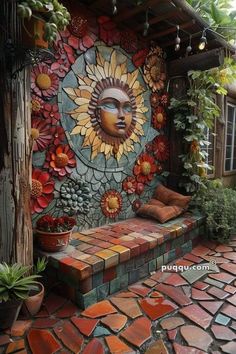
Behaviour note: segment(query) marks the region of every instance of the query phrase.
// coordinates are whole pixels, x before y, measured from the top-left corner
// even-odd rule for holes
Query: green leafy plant
[[[18,0],[17,10],[18,14],[24,21],[33,18],[45,21],[44,22],[44,40],[49,42],[49,43],[53,42],[56,38],[57,32],[64,29],[69,23],[70,15],[66,7],[61,4],[58,0]]]
[[[213,168],[208,165],[206,148],[210,143],[207,139],[207,129],[211,129],[214,125],[215,119],[220,117],[220,110],[215,101],[215,94],[219,94],[223,95],[227,94],[226,85],[232,82],[236,79],[236,64],[230,59],[226,59],[223,65],[219,68],[213,69],[206,71],[191,71],[188,73],[189,83],[189,88],[186,97],[179,100],[172,98],[170,108],[173,113],[176,130],[183,132],[185,144],[185,151],[180,157],[182,161],[184,170],[181,186],[185,188],[187,192],[195,193],[201,187],[205,185],[207,178],[207,171]]]
[[[231,232],[236,228],[236,191],[230,188],[225,188],[222,184],[220,180],[209,180],[206,184],[206,188],[201,189],[200,193],[196,196],[195,201],[200,209],[206,216],[206,222],[209,236],[214,239],[221,242],[227,242],[230,237]]]
[[[39,274],[45,270],[48,262],[45,256],[41,258],[36,259],[38,260],[37,261],[33,267],[33,274],[39,275],[37,274]]]
[[[31,268],[30,266],[24,266],[18,263],[12,264],[14,265],[9,265],[5,262],[0,264],[0,303],[5,302],[9,300],[23,300],[27,298],[29,293],[29,290],[34,288],[37,289],[35,278],[36,280],[40,275],[27,275]]]

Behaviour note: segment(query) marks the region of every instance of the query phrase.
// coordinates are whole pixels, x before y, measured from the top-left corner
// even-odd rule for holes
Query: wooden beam
[[[181,11],[181,9],[176,9],[172,11],[168,11],[167,13],[161,15],[157,15],[153,18],[150,21],[149,19],[149,24],[150,26],[158,23],[162,21],[164,21],[174,16],[178,15]],[[133,29],[136,31],[144,30],[143,29],[143,24],[140,24]]]
[[[124,8],[124,11],[120,12],[118,7],[118,15],[114,17],[114,21],[117,23],[128,19],[134,16],[143,11],[144,11],[149,7],[151,7],[158,4],[161,0],[149,0],[147,1],[141,5],[137,6],[133,6],[133,8],[129,10],[128,10],[126,6],[126,11]],[[168,0],[167,0],[168,2],[170,1]]]
[[[221,47],[221,49],[217,48],[206,52],[197,54],[180,59],[178,59],[171,61],[167,63],[167,70],[169,77],[171,77],[185,74],[186,73],[190,70],[207,70],[222,65],[224,60],[224,51]]]
[[[172,27],[167,29],[163,31],[158,32],[150,35],[150,36],[147,37],[148,40],[151,40],[159,38],[164,37],[164,36],[177,31],[176,27],[174,26]],[[195,20],[192,20],[190,21],[179,25],[179,29],[185,29],[192,26],[195,22]]]

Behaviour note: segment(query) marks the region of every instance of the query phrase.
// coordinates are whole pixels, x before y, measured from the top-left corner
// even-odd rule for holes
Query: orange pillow
[[[136,213],[140,216],[147,217],[151,217],[158,220],[160,223],[164,223],[169,220],[178,216],[183,212],[183,208],[176,206],[163,206],[148,204],[143,204],[137,211]]]
[[[154,198],[158,199],[158,200],[167,205],[178,206],[184,209],[188,209],[188,205],[191,199],[191,196],[185,196],[176,192],[172,190],[167,188],[161,184],[159,184],[156,189],[154,194]]]

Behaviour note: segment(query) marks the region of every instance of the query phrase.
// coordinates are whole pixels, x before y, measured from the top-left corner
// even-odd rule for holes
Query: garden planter
[[[27,19],[24,23],[23,40],[24,45],[29,48],[48,48],[48,42],[43,39],[45,22],[42,20],[31,17],[31,18],[28,22]]]
[[[38,244],[41,249],[48,252],[57,252],[65,250],[67,248],[72,231],[72,229],[67,231],[61,232],[56,232],[54,233],[50,232],[46,232],[38,230],[36,230]]]
[[[20,300],[8,300],[10,301],[0,303],[0,329],[4,329],[12,327],[18,316],[22,305],[22,301]]]
[[[23,307],[23,311],[26,312],[30,313],[33,317],[36,313],[37,314],[41,307],[45,292],[43,284],[39,282],[36,283],[38,284],[34,284],[39,288],[37,290],[33,289],[32,288],[29,292],[29,296],[24,302]]]

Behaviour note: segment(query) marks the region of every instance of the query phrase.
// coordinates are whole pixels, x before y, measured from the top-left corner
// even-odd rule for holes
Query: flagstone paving
[[[209,270],[186,270],[182,273],[158,271],[135,284],[128,286],[127,290],[123,290],[108,297],[104,300],[82,310],[66,299],[52,292],[45,297],[43,306],[38,314],[32,318],[22,313],[12,328],[0,333],[0,353],[33,354],[69,354],[73,353],[90,354],[200,354],[208,353],[213,354],[227,353],[236,354],[236,263],[236,236],[226,245],[222,245],[212,242],[203,242],[182,258],[172,262],[172,265],[207,265],[206,259],[212,262]]]

